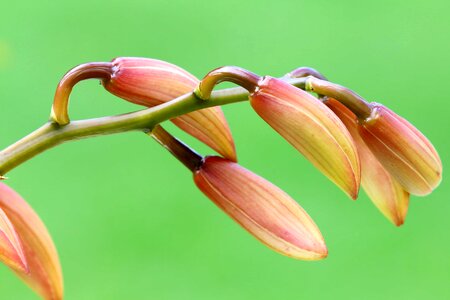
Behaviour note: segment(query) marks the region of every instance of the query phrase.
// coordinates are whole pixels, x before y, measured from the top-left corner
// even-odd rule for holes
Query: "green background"
[[[245,102],[223,107],[235,138],[241,164],[275,183],[300,202],[319,225],[329,247],[329,258],[318,262],[301,262],[279,255],[261,244],[227,217],[196,189],[189,172],[156,143],[139,133],[128,133],[68,143],[46,152],[12,171],[8,183],[26,198],[46,223],[59,251],[65,278],[66,299],[434,299],[450,299],[450,186],[445,177],[437,191],[424,198],[412,197],[405,226],[396,229],[379,213],[363,192],[356,202],[351,201],[263,122]],[[318,69],[332,80],[356,90],[367,99],[384,103],[409,120],[428,136],[440,153],[445,169],[449,161],[450,100],[446,89],[450,80],[449,1],[192,1],[3,1],[0,13],[0,144],[4,148],[44,123],[48,117],[55,87],[62,75],[71,67],[87,61],[106,61],[118,56],[141,56],[162,59],[179,65],[200,77],[212,69],[224,65],[237,65],[261,74],[280,76],[296,67],[307,65]],[[72,95],[71,117],[77,119],[134,111],[139,107],[121,101],[106,93],[96,80],[79,84]],[[38,299],[6,267],[0,266],[0,299]],[[169,124],[169,129],[204,154],[212,152]]]

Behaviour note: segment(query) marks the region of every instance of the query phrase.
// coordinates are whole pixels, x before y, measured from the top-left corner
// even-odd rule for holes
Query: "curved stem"
[[[299,67],[283,76],[286,78],[301,78],[305,77],[312,76],[319,79],[326,80],[328,79],[325,76],[315,69],[308,67]],[[327,98],[326,96],[319,94],[317,94],[318,98],[322,101]]]
[[[55,93],[51,116],[52,120],[61,125],[67,125],[70,121],[68,114],[68,103],[70,94],[73,88],[79,81],[96,78],[98,79],[109,80],[113,73],[113,64],[110,62],[93,62],[80,65],[72,69],[66,73],[59,83]]]
[[[229,81],[241,86],[247,90],[251,93],[255,90],[261,77],[245,69],[239,67],[233,66],[226,66],[224,67],[218,68],[210,72],[203,78],[194,92],[196,96],[203,100],[207,100],[210,98],[213,88],[218,84],[225,81]]]
[[[319,79],[326,80],[328,79],[322,74],[320,72],[313,68],[307,67],[299,67],[290,72],[285,75],[285,77],[292,78],[299,78],[303,77],[312,76]]]
[[[307,76],[305,88],[307,91],[311,91],[321,95],[323,95],[334,98],[339,101],[352,111],[358,118],[363,119],[368,118],[371,114],[372,110],[370,104],[366,101],[360,96],[351,90],[347,88],[337,84],[324,80],[319,79],[311,76]]]

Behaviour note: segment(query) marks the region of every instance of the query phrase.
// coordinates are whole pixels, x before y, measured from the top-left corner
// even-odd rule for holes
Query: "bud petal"
[[[14,227],[7,216],[4,211],[0,207],[0,261],[4,263],[9,267],[14,270],[25,273],[28,272],[28,268],[20,240],[16,232]]]
[[[122,57],[113,60],[113,74],[110,80],[104,80],[103,84],[108,91],[117,96],[133,103],[149,107],[155,106],[171,100],[184,94],[194,90],[200,80],[181,68],[169,63],[155,59]],[[172,120],[175,125],[206,144],[223,156],[235,161],[236,157],[234,142],[226,120],[220,107],[214,107],[206,109],[200,110],[179,117]]]
[[[199,189],[218,206],[245,229],[267,246],[280,253],[294,258],[306,260],[317,260],[327,257],[327,250],[322,236],[316,225],[306,212],[290,197],[284,192],[266,180],[233,162],[219,157],[206,157],[203,164],[194,174],[194,180]]]
[[[359,159],[351,137],[344,125],[330,109],[320,101],[311,95],[281,80],[269,77],[265,77],[260,83],[259,89],[250,96],[250,102],[255,111],[272,127],[318,168],[322,172],[352,198],[356,199],[358,193],[360,180],[360,172]]]
[[[16,231],[22,243],[24,253],[28,263],[29,273],[17,270],[14,270],[16,274],[30,286],[34,290],[45,299],[58,300],[62,299],[63,293],[62,273],[57,253],[52,240],[45,226],[37,215],[29,205],[14,191],[3,183],[0,183],[0,207],[8,216]]]
[[[373,112],[370,118],[361,121],[360,134],[367,145],[383,165],[398,181],[409,193],[416,195],[425,195],[431,193],[433,189],[437,187],[441,181],[442,165],[440,158],[433,146],[424,135],[408,122],[387,108],[380,104],[372,103]]]
[[[331,108],[336,115],[340,118],[347,128],[352,136],[359,153],[361,168],[361,185],[369,197],[375,205],[383,214],[386,218],[396,225],[399,226],[403,224],[406,217],[409,201],[409,195],[398,182],[382,165],[364,142],[359,134],[357,119],[356,115],[338,101],[329,97],[325,104]]]

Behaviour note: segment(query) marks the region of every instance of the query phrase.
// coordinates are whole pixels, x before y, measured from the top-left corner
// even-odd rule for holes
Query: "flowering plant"
[[[442,163],[434,147],[423,134],[406,120],[379,103],[370,103],[346,87],[330,82],[316,70],[305,67],[298,68],[281,78],[258,75],[238,67],[222,67],[209,72],[201,81],[176,65],[154,59],[122,57],[112,61],[83,64],[72,69],[61,80],[56,90],[50,120],[37,130],[0,152],[0,177],[6,179],[4,175],[36,155],[63,142],[100,135],[131,131],[141,131],[158,142],[191,171],[195,184],[208,198],[258,240],[279,253],[301,260],[317,260],[325,258],[328,253],[323,236],[313,220],[297,202],[275,185],[239,165],[232,135],[220,106],[248,100],[255,112],[353,200],[358,197],[360,184],[382,214],[396,226],[402,225],[406,216],[410,195],[424,196],[430,193],[439,185],[442,175]],[[61,268],[55,246],[44,224],[30,206],[15,191],[0,182],[0,259],[44,299],[63,299],[63,282]],[[86,120],[70,121],[68,107],[71,91],[79,81],[98,78],[106,90],[122,99],[148,108],[137,112]],[[170,119],[175,125],[216,151],[219,156],[203,156],[166,131],[160,124]],[[213,91],[214,87],[222,81],[231,81],[241,87]]]

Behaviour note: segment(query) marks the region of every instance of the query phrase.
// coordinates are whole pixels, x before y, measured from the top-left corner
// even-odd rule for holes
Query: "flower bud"
[[[356,115],[338,101],[329,97],[325,104],[331,108],[336,115],[340,118],[347,128],[353,139],[357,148],[360,159],[361,167],[361,184],[367,195],[387,219],[397,226],[403,225],[405,219],[409,202],[409,195],[393,176],[386,170],[367,146],[359,135],[357,119]]]
[[[19,238],[17,233],[13,225],[4,211],[0,207],[0,261],[12,269],[20,272],[27,273],[28,269],[27,263],[23,252],[22,245]]]
[[[370,118],[361,121],[360,134],[367,145],[382,164],[398,181],[409,193],[416,195],[425,195],[431,193],[439,184],[441,180],[442,168],[441,160],[435,149],[425,136],[407,121],[379,103],[372,103],[372,113]]]
[[[336,115],[323,103],[311,95],[281,80],[266,76],[259,84],[259,89],[249,96],[251,104],[255,111],[272,127],[318,168],[322,172],[353,199],[357,197],[360,181],[360,172],[359,159],[352,139],[348,131]]]
[[[162,61],[154,59],[122,57],[113,60],[113,74],[109,80],[103,80],[103,85],[108,91],[117,96],[133,103],[149,107],[155,106],[164,103],[194,90],[200,80],[181,68],[172,64]],[[220,107],[211,107],[211,108],[195,111],[171,120],[177,126],[206,144],[228,159],[236,161],[236,156],[234,142],[226,120]]]
[[[52,240],[45,226],[33,209],[13,190],[4,184],[0,182],[0,209],[7,215],[21,242],[24,256],[27,262],[28,272],[18,269],[13,269],[14,272],[34,290],[45,299],[52,300],[61,300],[63,297],[63,284],[61,268],[56,250]]]
[[[306,212],[288,195],[273,184],[235,163],[219,157],[206,157],[202,165],[194,174],[194,180],[199,189],[220,208],[245,229],[263,243],[272,249],[282,254],[295,258],[305,260],[317,260],[327,257],[327,250],[322,236],[316,225]]]

